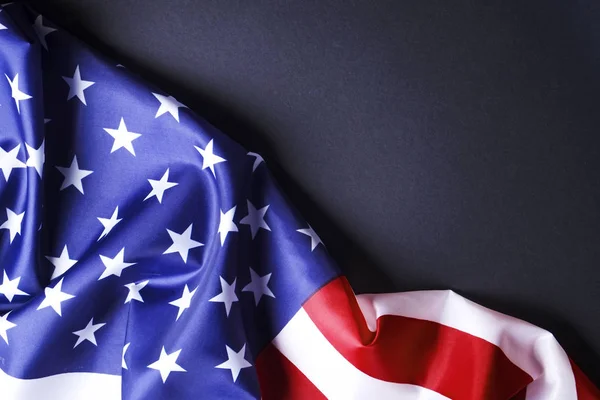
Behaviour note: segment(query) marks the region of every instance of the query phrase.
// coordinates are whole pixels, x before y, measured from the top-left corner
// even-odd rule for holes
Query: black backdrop
[[[437,1],[281,1],[39,0],[34,6],[76,35],[168,91],[252,151],[262,153],[284,189],[320,235],[358,292],[450,288],[487,306],[549,328],[590,377],[600,384],[600,10],[598,1],[457,2]]]

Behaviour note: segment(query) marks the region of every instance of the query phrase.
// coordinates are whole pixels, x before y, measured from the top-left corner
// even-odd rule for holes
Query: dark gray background
[[[263,154],[286,192],[318,232],[358,292],[450,288],[482,304],[551,329],[577,363],[599,384],[600,378],[600,10],[596,1],[459,2],[435,1],[273,1],[45,0],[33,2],[39,10],[100,50],[162,87],[249,149]]]

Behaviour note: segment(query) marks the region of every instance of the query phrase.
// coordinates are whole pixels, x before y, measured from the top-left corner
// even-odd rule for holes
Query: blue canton
[[[14,378],[32,379],[70,372],[90,372],[122,376],[123,399],[261,398],[255,366],[257,356],[315,291],[339,274],[317,235],[282,195],[260,156],[242,148],[168,94],[148,84],[123,67],[98,54],[38,14],[16,3],[0,10],[0,246],[0,369]]]

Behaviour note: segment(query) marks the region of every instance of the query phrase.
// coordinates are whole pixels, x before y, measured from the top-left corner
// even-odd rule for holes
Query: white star
[[[135,265],[137,263],[128,263],[124,262],[124,252],[125,248],[122,248],[116,256],[112,259],[104,255],[100,255],[101,260],[105,267],[105,269],[102,273],[98,280],[103,279],[111,275],[114,275],[120,277],[123,270],[128,267]]]
[[[11,95],[15,102],[17,110],[20,115],[20,101],[28,100],[33,97],[23,92],[19,88],[19,74],[17,73],[12,81],[7,74],[5,75],[10,85],[11,89]]]
[[[84,195],[82,180],[93,173],[93,171],[80,169],[78,163],[76,155],[75,155],[70,166],[71,167],[55,167],[64,175],[64,179],[62,184],[60,190],[63,190],[71,185],[75,187]]]
[[[190,292],[186,283],[182,295],[182,297],[169,303],[171,305],[178,307],[179,309],[176,319],[176,322],[184,311],[189,308],[191,304],[191,300],[195,293],[197,288]]]
[[[7,29],[4,25],[0,24],[0,30],[3,30]],[[0,6],[0,13],[2,10],[1,8],[7,5],[8,4],[4,4],[6,5]]]
[[[99,221],[104,227],[104,229],[100,236],[99,235],[98,241],[109,234],[114,227],[123,219],[121,218],[117,218],[118,216],[118,206],[117,206],[114,211],[111,217],[110,218],[106,218],[96,217]]]
[[[140,133],[129,132],[127,128],[123,118],[121,118],[120,123],[118,129],[114,129],[104,128],[107,133],[112,136],[114,140],[111,152],[112,153],[121,148],[125,148],[127,150],[133,155],[135,156],[135,153],[132,142],[136,139],[142,136]]]
[[[168,254],[178,252],[185,263],[187,263],[187,259],[189,250],[198,247],[203,246],[203,243],[196,241],[191,239],[191,235],[193,224],[189,224],[191,225],[182,233],[178,234],[168,229],[166,230],[174,243],[162,254]]]
[[[156,93],[152,93],[155,97],[161,104],[155,116],[157,118],[162,115],[168,112],[174,117],[177,122],[179,122],[179,108],[187,108],[186,106],[179,102],[172,96],[166,96]]]
[[[10,313],[10,311],[3,316],[0,316],[0,338],[1,336],[8,345],[9,343],[7,333],[8,330],[13,328],[17,326],[17,325],[11,322],[7,319]]]
[[[43,309],[47,307],[52,307],[57,314],[61,317],[61,303],[67,300],[74,298],[76,296],[66,293],[62,292],[62,284],[64,279],[63,277],[53,288],[47,287],[45,289],[45,297],[41,304],[38,306],[37,310]]]
[[[125,359],[125,355],[131,343],[128,343],[124,345],[122,353],[122,368],[124,369],[128,369]]]
[[[85,340],[86,340],[97,346],[97,344],[95,336],[95,332],[105,325],[105,323],[93,324],[93,317],[88,323],[86,327],[80,330],[73,332],[78,338],[74,346],[74,348],[76,347]]]
[[[43,25],[42,16],[43,15],[39,15],[36,19],[34,24],[33,26],[36,33],[42,46],[47,50],[48,50],[48,48],[46,40],[46,36],[51,33],[57,30]]]
[[[214,139],[211,139],[204,149],[202,149],[198,146],[194,146],[199,153],[200,153],[203,158],[203,163],[202,170],[209,168],[212,172],[213,176],[216,178],[215,170],[214,166],[219,163],[227,161],[227,160],[213,153]]]
[[[87,105],[85,97],[84,90],[85,90],[96,83],[91,81],[82,80],[80,72],[79,65],[77,65],[75,72],[72,78],[67,77],[63,77],[63,79],[69,86],[69,93],[67,99],[68,100],[76,96],[84,105]]]
[[[270,278],[272,274],[270,273],[264,276],[260,276],[250,267],[251,282],[245,286],[242,290],[244,293],[249,291],[253,293],[255,301],[255,305],[259,305],[258,304],[263,295],[269,296],[275,298],[275,296],[269,288],[268,285]]]
[[[270,227],[267,224],[264,219],[266,213],[269,207],[269,205],[257,210],[251,202],[247,199],[248,215],[241,220],[240,224],[250,225],[252,237],[254,239],[260,228],[271,231]]]
[[[262,156],[257,153],[251,152],[249,152],[246,154],[252,157],[255,157],[255,160],[253,164],[253,172],[255,171],[262,162],[264,162],[264,160],[262,157]]]
[[[241,369],[247,368],[252,366],[245,358],[245,350],[246,344],[244,344],[238,353],[236,352],[226,345],[226,349],[228,360],[214,367],[216,368],[225,369],[230,369],[234,383],[236,381],[240,373]]]
[[[235,292],[236,283],[237,279],[234,279],[233,284],[229,285],[226,280],[220,277],[221,293],[209,300],[211,302],[220,302],[224,303],[227,317],[229,314],[233,303],[238,301],[238,298]]]
[[[11,244],[17,234],[21,235],[21,227],[25,212],[18,214],[14,213],[13,211],[6,207],[7,219],[1,226],[0,224],[0,229],[5,229],[9,230],[10,234],[10,242]]]
[[[229,232],[238,232],[238,227],[233,221],[234,216],[236,208],[235,206],[224,214],[220,209],[220,220],[218,229],[218,233],[220,234],[221,245],[223,245],[227,236]]]
[[[46,257],[55,267],[52,275],[50,280],[57,278],[65,273],[73,266],[79,261],[70,258],[68,250],[67,245],[65,245],[59,257],[55,257],[47,256]]]
[[[148,364],[148,368],[154,369],[159,371],[163,382],[164,384],[171,372],[188,372],[176,363],[178,357],[181,351],[181,349],[169,354],[166,353],[164,346],[163,345],[159,359],[155,362],[149,365]]]
[[[152,191],[145,197],[144,201],[156,195],[157,200],[162,204],[162,199],[165,191],[173,187],[178,185],[178,183],[168,181],[169,175],[169,170],[168,168],[160,180],[156,180],[148,179],[148,181],[152,187]]]
[[[309,228],[305,229],[298,229],[297,232],[299,232],[310,237],[311,239],[311,251],[312,251],[319,245],[317,244],[322,244],[321,240],[314,230],[309,226]]]
[[[0,283],[0,293],[5,295],[9,302],[13,302],[12,301],[15,295],[22,295],[29,296],[29,294],[19,289],[18,287],[21,277],[16,278],[11,281],[8,277],[5,270],[3,273],[3,280],[1,285]]]
[[[42,177],[43,170],[43,166],[45,162],[45,140],[43,140],[42,143],[38,149],[32,147],[25,143],[29,158],[27,159],[26,166],[35,168],[40,178]]]
[[[20,147],[20,143],[10,151],[6,152],[3,148],[0,147],[0,167],[7,182],[11,174],[13,168],[26,168],[26,164],[17,159],[18,154]]]
[[[124,303],[125,304],[133,300],[136,300],[143,303],[144,301],[140,293],[139,293],[149,282],[149,280],[148,280],[137,283],[131,283],[124,285],[125,287],[129,289],[126,299]]]

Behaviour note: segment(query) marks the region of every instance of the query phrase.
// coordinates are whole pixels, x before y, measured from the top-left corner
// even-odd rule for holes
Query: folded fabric
[[[315,232],[277,187],[261,155],[245,150],[166,93],[146,83],[125,68],[95,52],[35,12],[17,3],[0,10],[0,219],[0,399],[257,399],[600,399],[600,393],[573,363],[550,333],[525,322],[488,310],[448,290],[356,296]]]

